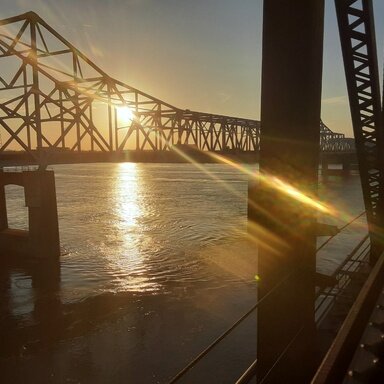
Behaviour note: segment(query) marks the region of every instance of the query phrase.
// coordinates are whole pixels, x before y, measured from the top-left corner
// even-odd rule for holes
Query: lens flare
[[[309,196],[310,195],[305,194],[291,185],[274,176],[263,176],[263,182],[267,182],[270,186],[271,185],[276,189],[285,194],[291,197],[297,201],[314,209],[322,213],[331,214],[332,212],[331,208],[320,202],[314,198]]]
[[[251,178],[263,183],[273,189],[275,189],[303,204],[304,204],[318,211],[318,212],[332,215],[336,214],[332,208],[323,203],[319,201],[314,197],[301,191],[290,184],[274,176],[260,173],[255,173],[243,166],[219,155],[211,153],[210,156],[216,160],[229,165],[235,168],[251,177]]]

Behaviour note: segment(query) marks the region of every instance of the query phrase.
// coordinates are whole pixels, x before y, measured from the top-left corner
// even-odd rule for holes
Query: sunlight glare
[[[331,214],[331,209],[324,204],[320,202],[314,198],[307,195],[303,193],[291,185],[287,183],[276,177],[269,177],[268,183],[277,189],[296,200],[310,207],[315,209],[320,212],[323,213]]]
[[[131,123],[135,116],[133,111],[132,110],[129,106],[118,106],[120,107],[116,107],[117,115],[117,117],[121,122],[126,123]]]
[[[304,193],[293,186],[274,176],[270,175],[263,174],[259,172],[255,173],[246,168],[239,164],[225,158],[217,154],[208,154],[213,158],[222,163],[227,164],[247,175],[254,179],[264,183],[269,186],[289,196],[297,201],[310,207],[316,210],[321,213],[328,214],[333,216],[336,215],[335,210],[331,207],[320,201],[316,198],[305,193]]]

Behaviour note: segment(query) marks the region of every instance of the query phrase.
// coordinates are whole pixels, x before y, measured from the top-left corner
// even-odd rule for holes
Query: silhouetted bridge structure
[[[126,151],[135,151],[136,157],[140,159],[140,152],[179,150],[228,153],[257,153],[260,145],[260,122],[255,120],[183,110],[110,77],[37,15],[30,12],[25,14],[0,21],[0,158],[11,163],[55,162],[55,160],[72,161],[111,159],[111,152],[119,160]],[[332,132],[324,123],[320,122],[321,151],[339,155],[355,153],[353,139],[346,138],[343,134]]]

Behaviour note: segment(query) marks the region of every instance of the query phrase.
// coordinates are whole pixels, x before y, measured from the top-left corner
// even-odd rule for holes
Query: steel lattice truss
[[[330,130],[330,128],[325,125],[322,120],[320,122],[320,146],[322,151],[327,152],[346,152],[353,151],[355,147],[353,138],[345,138],[345,135],[340,133],[336,133]]]
[[[343,54],[351,112],[362,183],[363,192],[368,219],[371,224],[376,225],[382,220],[379,207],[379,200],[382,196],[383,180],[382,156],[379,150],[383,143],[382,135],[383,125],[380,95],[379,76],[375,37],[372,0],[335,0]]]
[[[110,77],[33,12],[25,14],[0,21],[0,133],[1,137],[0,152],[12,149],[22,150],[34,153],[41,149],[84,151],[121,151],[129,149],[144,150],[167,150],[176,145],[189,145],[204,151],[254,151],[259,149],[260,121],[190,111],[177,108]],[[332,151],[351,150],[350,142],[341,134],[334,133],[321,122],[321,145],[323,150]],[[121,122],[117,115],[118,107],[128,106],[135,116],[128,122]]]

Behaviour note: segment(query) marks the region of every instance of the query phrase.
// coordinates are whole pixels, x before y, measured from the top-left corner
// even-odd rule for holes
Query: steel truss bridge
[[[260,121],[185,110],[173,106],[110,77],[36,14],[30,12],[0,21],[0,57],[1,61],[0,82],[0,154],[12,150],[28,152],[36,157],[40,150],[67,151],[105,151],[148,150],[159,151],[168,150],[178,145],[191,147],[203,151],[258,151],[260,142]],[[321,121],[321,150],[329,152],[350,152],[354,150],[353,139],[346,139],[343,134],[333,132]],[[119,108],[128,108],[132,116],[129,121],[119,118]]]

